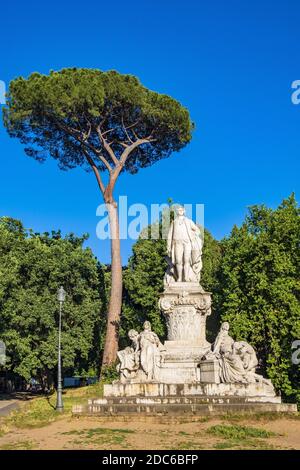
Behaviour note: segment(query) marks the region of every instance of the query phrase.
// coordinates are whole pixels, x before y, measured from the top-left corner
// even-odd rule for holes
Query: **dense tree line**
[[[236,338],[249,341],[255,348],[260,360],[261,371],[272,380],[277,390],[282,392],[284,396],[300,401],[300,366],[291,362],[292,342],[300,337],[300,210],[293,194],[288,199],[283,201],[275,211],[262,205],[251,207],[245,221],[240,228],[234,227],[229,237],[222,241],[222,260],[219,279],[220,293],[218,300],[220,314],[223,320],[229,320],[231,327],[231,331]]]
[[[100,346],[100,338],[105,330],[102,312],[105,305],[105,295],[101,281],[103,274],[101,267],[89,248],[81,247],[87,236],[79,237],[71,234],[63,238],[59,232],[40,234],[25,230],[21,222],[5,217],[0,219],[0,339],[5,342],[7,354],[6,369],[27,380],[35,376],[46,388],[52,385],[57,364],[57,346],[58,304],[56,296],[57,288],[62,284],[68,294],[63,308],[62,339],[63,346],[62,358],[65,371],[69,370],[73,373],[94,372],[99,360]]]
[[[106,316],[110,286],[110,266],[100,266],[89,248],[83,248],[85,237],[67,236],[63,238],[59,232],[48,234],[37,234],[25,230],[20,222],[3,217],[0,221],[0,338],[6,342],[8,353],[8,368],[26,379],[36,376],[42,379],[52,376],[56,368],[57,324],[56,288],[63,283],[69,295],[65,306],[63,336],[63,361],[65,370],[75,373],[97,368],[104,344]],[[292,343],[300,337],[300,210],[293,194],[275,210],[262,206],[252,206],[241,227],[234,227],[229,236],[220,241],[215,240],[209,232],[205,229],[201,285],[213,294],[213,313],[207,324],[207,338],[213,342],[221,320],[229,320],[232,336],[238,340],[246,340],[254,346],[260,360],[260,372],[272,379],[277,390],[290,400],[300,401],[300,366],[291,362]],[[124,287],[120,332],[120,348],[128,344],[127,333],[130,328],[140,329],[144,319],[150,319],[153,328],[163,341],[166,333],[165,322],[158,309],[158,296],[163,288],[163,278],[166,267],[166,241],[161,238],[154,240],[142,235],[133,247],[133,253],[124,271]]]

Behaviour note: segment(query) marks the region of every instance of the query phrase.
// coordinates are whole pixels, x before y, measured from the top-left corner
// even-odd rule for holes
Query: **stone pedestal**
[[[211,314],[211,294],[204,291],[202,287],[198,284],[178,282],[168,286],[160,296],[159,305],[162,312],[165,317],[168,331],[168,338],[164,344],[165,350],[162,355],[159,373],[159,378],[162,383],[192,383],[200,380],[200,376],[199,363],[202,356],[210,350],[210,344],[206,339],[206,317]]]
[[[201,383],[213,383],[220,384],[219,364],[218,360],[214,359],[211,360],[209,360],[201,361],[199,365],[200,371],[200,379]]]

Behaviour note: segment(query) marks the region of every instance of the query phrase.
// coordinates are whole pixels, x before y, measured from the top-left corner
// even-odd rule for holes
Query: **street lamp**
[[[61,325],[62,313],[62,309],[63,301],[64,303],[66,297],[66,293],[63,287],[62,286],[58,289],[57,294],[57,299],[60,305],[59,314],[59,324],[58,347],[58,372],[57,389],[57,393],[56,410],[60,412],[62,412],[64,408],[62,396],[62,385],[61,362]]]

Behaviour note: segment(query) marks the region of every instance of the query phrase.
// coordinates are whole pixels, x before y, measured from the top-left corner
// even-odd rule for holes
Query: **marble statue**
[[[200,275],[202,267],[202,249],[203,243],[200,229],[193,221],[185,216],[185,211],[184,207],[178,207],[176,211],[177,215],[170,225],[167,241],[168,260],[168,267],[165,279],[165,285],[169,285],[175,282],[190,282],[199,284],[200,280]]]
[[[248,383],[246,376],[247,373],[243,366],[243,362],[240,355],[235,352],[234,346],[234,342],[233,338],[229,335],[229,322],[224,322],[221,326],[221,328],[214,343],[212,353],[219,360],[220,370],[220,376],[221,382],[228,383]]]
[[[117,367],[117,369],[120,374],[120,380],[123,381],[135,377],[137,372],[139,368],[140,360],[140,356],[139,333],[135,330],[132,329],[128,332],[128,336],[131,341],[131,345],[122,350],[118,351],[117,356],[120,362]]]
[[[131,345],[120,351],[117,354],[119,361],[117,368],[120,374],[120,378],[121,382],[125,382],[131,379],[134,379],[150,381],[158,379],[158,369],[161,359],[161,351],[165,350],[156,333],[151,330],[151,325],[149,321],[144,321],[143,330],[140,334],[135,330],[130,330],[128,336],[132,343]]]
[[[144,330],[140,333],[139,337],[140,349],[140,363],[142,369],[146,375],[147,380],[154,380],[158,378],[158,368],[160,361],[160,351],[165,349],[161,343],[156,333],[151,330],[151,325],[149,321],[145,321],[143,326]]]
[[[270,380],[264,378],[255,372],[258,362],[256,354],[254,349],[251,345],[244,341],[235,341],[229,334],[229,322],[223,322],[214,344],[211,352],[206,355],[206,359],[211,359],[216,358],[219,363],[219,369],[220,381],[223,383],[241,383],[248,384],[258,382],[262,383],[273,388]]]

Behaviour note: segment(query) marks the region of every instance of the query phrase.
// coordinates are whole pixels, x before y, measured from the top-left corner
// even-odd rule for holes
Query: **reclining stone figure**
[[[258,382],[274,388],[270,380],[264,378],[255,372],[258,364],[257,356],[253,347],[245,341],[235,341],[229,334],[229,322],[223,322],[212,349],[205,357],[207,359],[217,359],[219,364],[219,369],[220,381],[223,383],[239,383],[248,384]]]

